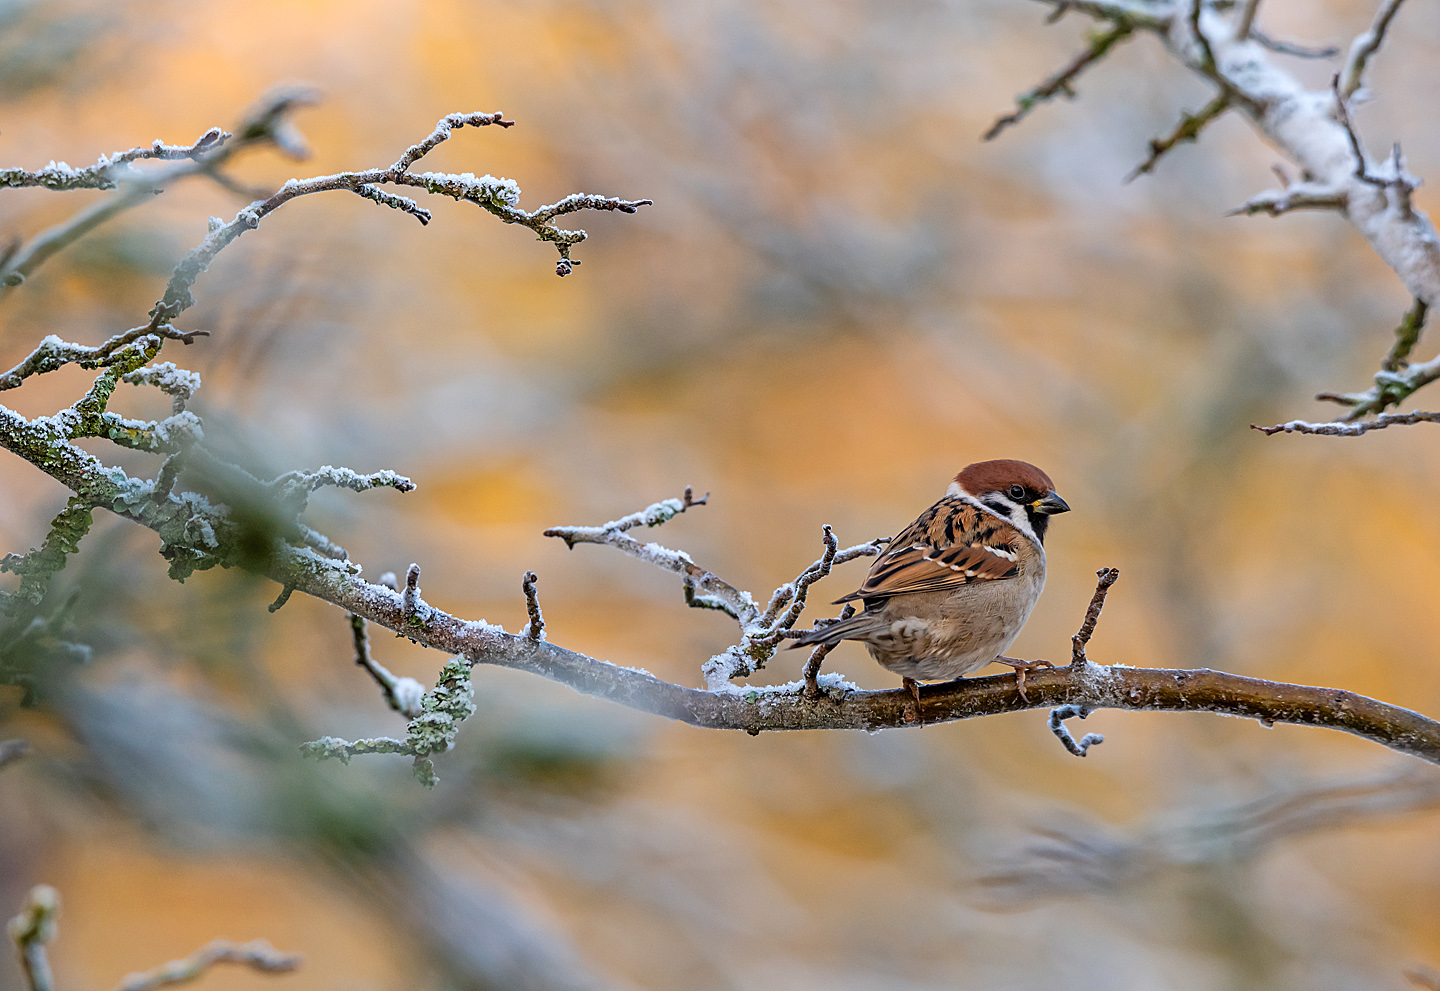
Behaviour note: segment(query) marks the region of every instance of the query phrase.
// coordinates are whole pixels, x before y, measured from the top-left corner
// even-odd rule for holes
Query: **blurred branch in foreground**
[[[999,119],[984,136],[988,140],[1025,116],[1036,104],[1062,94],[1073,97],[1072,83],[1085,70],[1102,60],[1116,41],[1143,30],[1157,36],[1176,59],[1215,86],[1215,96],[1200,112],[1186,113],[1171,134],[1151,141],[1149,155],[1127,178],[1152,173],[1162,157],[1180,143],[1197,140],[1205,127],[1233,108],[1247,118],[1263,138],[1301,168],[1301,179],[1294,181],[1277,167],[1282,187],[1257,194],[1232,213],[1278,215],[1300,209],[1332,210],[1347,219],[1398,277],[1415,301],[1397,331],[1397,343],[1367,393],[1322,393],[1317,397],[1352,407],[1344,422],[1383,412],[1440,376],[1440,359],[1410,367],[1406,362],[1423,326],[1427,308],[1440,304],[1440,239],[1431,220],[1411,202],[1420,180],[1409,173],[1399,144],[1380,162],[1368,157],[1347,106],[1361,94],[1367,68],[1380,49],[1403,0],[1382,0],[1370,27],[1355,38],[1328,92],[1311,90],[1274,62],[1271,52],[1320,58],[1332,53],[1312,51],[1268,38],[1254,27],[1260,0],[1235,4],[1204,0],[1041,0],[1053,6],[1052,22],[1073,9],[1110,26],[1065,70],[1018,98],[1018,110]],[[1291,432],[1352,436],[1365,431],[1294,421],[1266,433]],[[1430,416],[1412,413],[1412,419],[1390,417],[1378,426],[1419,422]]]
[[[148,971],[129,975],[116,987],[115,991],[148,991],[194,980],[218,963],[242,964],[262,973],[284,973],[296,969],[302,960],[299,955],[279,952],[262,940],[239,944],[224,940],[215,940],[188,957],[167,963]],[[60,901],[58,893],[49,885],[38,885],[31,890],[22,911],[8,922],[8,933],[18,950],[22,968],[30,991],[54,991],[55,986],[45,946],[56,937]]]
[[[1037,841],[1010,857],[977,881],[1001,907],[1015,907],[1050,898],[1117,892],[1164,870],[1197,867],[1253,859],[1281,840],[1314,832],[1440,807],[1440,777],[1409,768],[1382,777],[1287,789],[1230,807],[1192,810],[1181,824],[1157,824],[1123,838],[1083,824],[1036,829]]]

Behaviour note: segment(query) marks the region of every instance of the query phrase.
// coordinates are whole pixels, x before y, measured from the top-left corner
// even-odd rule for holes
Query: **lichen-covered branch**
[[[1398,405],[1419,389],[1440,378],[1440,358],[1411,366],[1408,360],[1422,333],[1429,308],[1423,300],[1417,299],[1395,329],[1395,341],[1374,377],[1375,385],[1365,392],[1351,393],[1321,392],[1316,399],[1352,407],[1343,420],[1348,423]],[[1404,422],[1391,418],[1387,423]]]
[[[436,685],[419,700],[418,711],[409,718],[405,741],[388,738],[363,739],[352,742],[328,736],[301,745],[301,753],[320,760],[334,756],[346,764],[353,755],[369,753],[395,753],[413,757],[415,777],[426,787],[433,787],[438,780],[430,756],[452,749],[460,725],[476,711],[470,677],[471,661],[461,658],[454,658],[444,666]]]

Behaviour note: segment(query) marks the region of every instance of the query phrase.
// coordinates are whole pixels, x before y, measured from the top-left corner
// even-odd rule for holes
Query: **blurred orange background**
[[[1348,689],[1440,715],[1436,442],[1425,425],[1349,439],[1259,435],[1249,424],[1331,416],[1312,394],[1366,386],[1409,299],[1339,216],[1227,219],[1225,212],[1270,183],[1274,155],[1234,116],[1167,156],[1153,177],[1122,183],[1153,137],[1209,98],[1148,36],[1130,42],[1081,80],[1079,100],[1044,106],[991,144],[978,135],[1083,44],[1080,14],[1046,28],[1041,6],[1009,0],[607,2],[62,2],[12,5],[0,26],[0,162],[33,168],[226,126],[277,80],[312,82],[325,99],[296,118],[313,152],[304,163],[259,150],[230,170],[249,186],[390,163],[448,112],[504,110],[517,127],[458,132],[423,167],[515,178],[528,209],[578,190],[656,201],[636,216],[585,213],[575,275],[555,278],[553,249],[469,206],[433,197],[431,225],[339,193],[294,201],[220,255],[180,324],[213,335],[164,355],[203,376],[195,404],[213,445],[270,473],[328,464],[409,474],[418,491],[317,495],[310,519],[375,575],[419,561],[427,600],[463,617],[522,625],[521,573],[536,570],[551,640],[688,685],[734,634],[723,615],[686,610],[677,580],[612,551],[544,539],[546,525],[603,523],[693,485],[712,500],[652,535],[760,598],[818,556],[824,522],[848,545],[898,530],[968,461],[1015,456],[1044,466],[1074,510],[1051,529],[1049,588],[1012,654],[1063,659],[1102,565],[1122,570],[1090,653],[1100,663],[1198,667]],[[1404,968],[1440,961],[1440,793],[1422,772],[1390,813],[1315,818],[1272,842],[1230,842],[1224,827],[1250,801],[1387,776],[1410,765],[1376,745],[1328,731],[1183,715],[1096,712],[1083,727],[1108,736],[1083,762],[1064,753],[1037,712],[876,734],[727,734],[668,723],[515,672],[476,669],[478,711],[424,794],[400,757],[303,764],[303,739],[399,733],[401,725],[354,663],[345,615],[299,595],[273,616],[270,584],[221,571],[170,583],[152,535],[103,514],[65,574],[97,654],[66,699],[30,712],[0,687],[0,736],[31,738],[37,753],[0,773],[0,912],[11,915],[32,883],[55,884],[66,906],[52,955],[60,988],[102,987],[219,937],[268,940],[307,959],[292,976],[215,971],[206,988],[931,988],[1405,988]],[[0,366],[19,362],[47,332],[91,344],[144,320],[176,259],[245,201],[193,179],[65,250],[0,303]],[[1401,139],[1414,174],[1440,177],[1440,7],[1406,6],[1356,118],[1373,149]],[[65,492],[4,453],[0,550],[37,547]],[[1261,8],[1270,34],[1342,45],[1370,22],[1368,3],[1308,0]],[[6,190],[0,232],[29,237],[103,194]],[[1040,828],[1063,831],[1071,858],[1032,861],[1058,885],[1030,897],[984,880],[1020,859]],[[6,395],[26,415],[50,413],[81,395],[88,377],[71,367]],[[381,632],[377,660],[428,685],[444,660]],[[825,664],[867,687],[894,687],[858,645],[844,644]],[[163,416],[164,397],[124,385],[113,408]],[[864,574],[857,562],[816,587],[817,604],[852,590]],[[797,652],[781,654],[755,683],[798,678]],[[150,475],[155,461],[95,443],[101,457]],[[1289,62],[1312,85],[1324,85],[1334,64]]]

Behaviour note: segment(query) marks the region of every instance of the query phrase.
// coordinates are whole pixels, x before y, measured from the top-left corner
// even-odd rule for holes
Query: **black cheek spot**
[[[1009,514],[1010,506],[1001,500],[997,499],[982,500],[983,504],[1002,517],[1009,520]]]

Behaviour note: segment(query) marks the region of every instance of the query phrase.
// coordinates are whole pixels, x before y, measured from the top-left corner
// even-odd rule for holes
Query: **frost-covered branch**
[[[114,991],[149,991],[177,984],[187,983],[200,977],[216,964],[234,964],[244,966],[261,973],[285,973],[295,970],[304,959],[298,954],[290,954],[275,950],[266,940],[256,940],[245,943],[216,939],[187,957],[166,963],[148,971],[130,974],[117,985]]]
[[[280,87],[267,94],[238,124],[234,134],[214,126],[190,146],[167,145],[158,140],[151,145],[101,157],[95,166],[76,170],[61,162],[32,173],[22,169],[0,170],[0,187],[44,186],[58,191],[86,188],[114,190],[114,195],[86,207],[65,221],[35,236],[27,243],[21,244],[0,263],[0,284],[9,289],[20,284],[51,256],[113,217],[147,201],[177,182],[196,175],[206,177],[232,192],[247,193],[221,170],[243,150],[259,145],[272,144],[292,159],[304,158],[308,150],[289,117],[295,110],[315,102],[315,92],[303,87]],[[138,169],[132,164],[146,159],[177,163],[160,168]]]
[[[1309,56],[1323,53],[1282,45],[1266,37],[1254,23],[1258,6],[1255,0],[1224,4],[1215,0],[1157,0],[1141,4],[1111,0],[1044,0],[1058,13],[1077,10],[1109,26],[1097,40],[1142,30],[1153,33],[1175,58],[1216,87],[1212,101],[1199,113],[1185,116],[1170,136],[1151,142],[1151,153],[1131,177],[1151,171],[1159,158],[1180,141],[1195,139],[1205,125],[1232,107],[1245,116],[1262,137],[1299,167],[1302,180],[1255,195],[1233,213],[1279,215],[1298,209],[1332,209],[1346,218],[1396,274],[1409,293],[1425,306],[1440,305],[1440,237],[1429,217],[1414,207],[1410,196],[1420,181],[1406,171],[1398,146],[1384,162],[1367,158],[1346,106],[1360,89],[1367,67],[1383,43],[1403,0],[1381,0],[1371,27],[1352,41],[1345,64],[1329,90],[1311,90],[1273,60],[1272,50]],[[1000,120],[987,137],[1023,116],[1040,96],[1063,91],[1062,72],[1023,97],[1018,112]],[[1093,47],[1070,67],[1077,71],[1092,65],[1107,53],[1107,47]]]
[[[503,221],[528,227],[542,240],[555,244],[560,255],[556,273],[567,275],[573,262],[569,251],[587,237],[583,230],[569,231],[554,227],[554,217],[586,209],[632,213],[653,201],[575,194],[531,212],[519,208],[520,188],[513,180],[486,175],[410,171],[412,166],[461,127],[514,126],[499,113],[452,113],[439,122],[430,136],[410,148],[390,167],[288,181],[270,197],[250,203],[229,222],[213,220],[207,237],[178,264],[152,316],[155,321],[171,321],[195,303],[190,289],[222,249],[283,205],[301,196],[333,191],[349,191],[373,201],[411,213],[428,223],[429,214],[411,200],[391,194],[379,195],[376,187],[382,184],[409,186],[475,204]]]
[[[1299,420],[1294,420],[1268,427],[1264,427],[1252,424],[1252,428],[1268,435],[1279,433],[1294,433],[1336,436],[1359,436],[1370,431],[1381,429],[1394,425],[1412,425],[1424,422],[1440,422],[1440,412],[1417,411],[1405,414],[1393,413],[1382,414],[1370,420],[1352,421],[1334,421],[1317,423]]]
[[[689,554],[652,543],[641,544],[625,532],[639,525],[658,526],[694,505],[704,505],[705,499],[694,500],[689,486],[681,499],[669,499],[600,527],[556,527],[545,530],[545,535],[562,538],[573,549],[576,543],[599,543],[616,547],[628,555],[681,575],[686,605],[722,611],[738,622],[741,640],[708,660],[701,668],[711,689],[726,687],[734,678],[747,677],[764,667],[781,641],[790,635],[804,607],[810,585],[829,574],[832,567],[861,557],[877,555],[889,538],[881,538],[841,550],[829,524],[822,527],[823,555],[793,580],[776,587],[763,612],[750,593],[740,590],[694,563]],[[811,655],[816,664],[825,654]]]
[[[1388,28],[1404,0],[1384,0],[1378,8],[1371,27],[1354,39],[1347,55],[1346,63],[1340,75],[1342,81],[1340,87],[1343,97],[1348,99],[1360,89],[1369,60],[1383,44]]]

